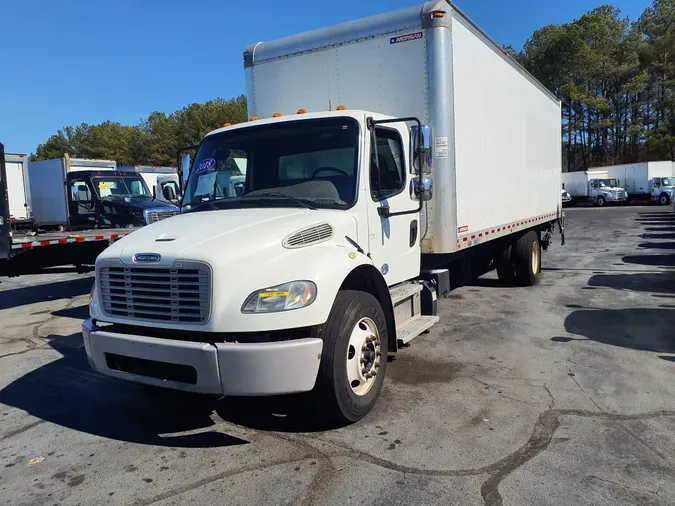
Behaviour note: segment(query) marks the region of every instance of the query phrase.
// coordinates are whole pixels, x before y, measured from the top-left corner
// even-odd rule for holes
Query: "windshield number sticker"
[[[205,172],[213,168],[216,164],[216,160],[212,158],[208,158],[200,162],[197,166],[195,170],[196,173],[200,173]]]

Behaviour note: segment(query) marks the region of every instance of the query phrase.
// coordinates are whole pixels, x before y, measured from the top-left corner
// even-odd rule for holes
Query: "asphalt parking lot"
[[[567,211],[567,245],[560,248],[558,235],[551,250],[544,255],[541,283],[535,288],[503,288],[491,273],[440,301],[441,322],[430,333],[414,340],[389,366],[384,391],[373,413],[356,425],[326,432],[310,425],[300,407],[268,402],[243,403],[157,393],[141,386],[101,377],[88,369],[79,331],[93,277],[68,273],[31,276],[1,281],[0,295],[0,503],[16,505],[137,504],[418,504],[505,505],[546,504],[674,504],[675,490],[675,215],[667,207],[574,208]]]

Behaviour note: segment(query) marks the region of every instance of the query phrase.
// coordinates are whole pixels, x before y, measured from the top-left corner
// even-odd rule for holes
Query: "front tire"
[[[605,204],[605,198],[602,196],[598,196],[596,200],[596,205],[599,207],[603,207]]]
[[[668,205],[670,201],[669,196],[666,194],[661,194],[659,199],[659,203],[662,205]]]
[[[517,281],[522,286],[532,286],[536,284],[538,280],[538,276],[541,270],[541,249],[538,234],[533,231],[529,231],[517,239],[513,248],[514,261]]]
[[[364,417],[373,408],[380,394],[387,366],[388,337],[385,314],[378,300],[369,293],[351,290],[343,290],[338,293],[327,321],[324,325],[319,326],[315,335],[323,340],[322,356],[317,381],[313,395],[318,412],[330,421],[340,424],[353,423]]]

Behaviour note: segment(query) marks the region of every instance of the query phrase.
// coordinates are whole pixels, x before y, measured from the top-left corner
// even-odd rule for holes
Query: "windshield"
[[[133,177],[97,177],[93,178],[94,186],[100,198],[113,197],[150,197],[150,193],[144,181],[140,176]]]
[[[183,211],[239,208],[262,206],[297,206],[342,209],[351,207],[356,200],[359,124],[351,118],[330,118],[332,119],[307,120],[260,126],[226,132],[207,137],[199,147],[186,187],[183,207]]]
[[[605,187],[618,187],[616,179],[612,178],[610,179],[601,179],[599,180],[600,186]]]
[[[668,178],[662,178],[661,180],[662,186],[672,186],[671,180]]]

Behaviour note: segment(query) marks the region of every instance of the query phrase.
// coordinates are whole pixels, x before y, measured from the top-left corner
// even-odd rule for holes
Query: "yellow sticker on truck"
[[[259,293],[259,297],[261,298],[278,297],[286,297],[288,296],[290,292],[288,291],[270,291],[266,292],[263,292]]]

